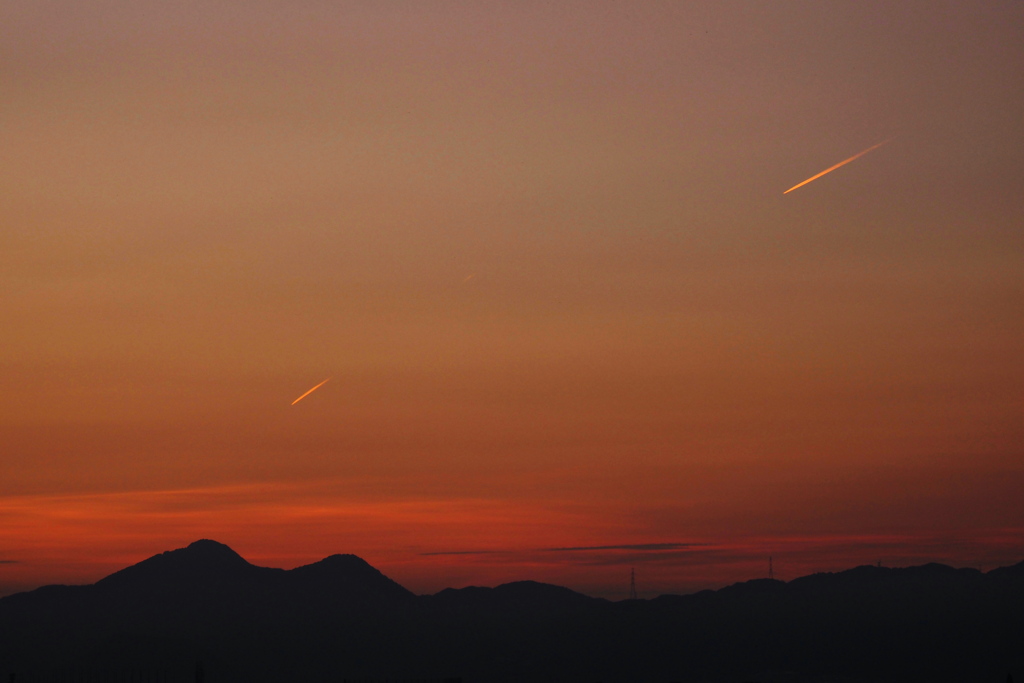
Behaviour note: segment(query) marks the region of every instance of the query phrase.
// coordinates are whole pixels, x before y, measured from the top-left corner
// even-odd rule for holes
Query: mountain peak
[[[168,551],[166,554],[178,552],[183,553],[188,553],[196,557],[202,557],[212,559],[217,558],[231,561],[240,560],[246,562],[241,556],[228,546],[219,542],[208,539],[200,539],[193,542],[186,547],[175,551]]]
[[[252,566],[229,546],[209,539],[200,539],[183,548],[164,552],[147,560],[139,565],[161,558],[162,563],[207,570],[235,568]]]
[[[339,566],[359,566],[372,567],[366,561],[354,554],[332,554],[319,562]]]
[[[307,587],[313,587],[336,594],[340,592],[383,595],[404,599],[412,597],[412,593],[383,574],[360,557],[352,554],[334,554],[314,563],[296,568],[286,572],[291,580],[304,582]]]
[[[99,581],[97,585],[123,585],[156,580],[163,582],[189,582],[214,580],[235,577],[256,569],[227,545],[208,539],[200,539],[183,548],[161,553],[113,574]]]

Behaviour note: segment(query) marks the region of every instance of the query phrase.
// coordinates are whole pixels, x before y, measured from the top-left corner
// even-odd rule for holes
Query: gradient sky
[[[4,0],[0,10],[0,595],[53,582],[91,582],[127,564],[206,536],[228,544],[254,563],[292,568],[334,553],[354,552],[416,592],[534,578],[613,598],[625,597],[632,566],[641,596],[711,587],[766,574],[769,554],[780,578],[880,561],[895,566],[931,561],[989,568],[1024,560],[1024,7],[1020,2],[352,3],[317,0],[101,1]],[[787,195],[784,190],[887,138],[889,143]],[[290,402],[328,376],[332,380],[294,406]]]

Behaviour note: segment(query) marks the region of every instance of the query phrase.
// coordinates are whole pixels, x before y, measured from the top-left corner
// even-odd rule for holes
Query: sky
[[[88,583],[148,556],[208,537],[227,544],[253,563],[290,569],[336,553],[355,553],[416,593],[532,578],[615,599],[627,597],[632,568],[641,597],[688,592],[768,575],[768,557],[781,580],[868,563],[901,566],[935,561],[987,569],[1024,560],[1024,5],[1019,2],[432,2],[5,0],[0,9],[0,596],[50,583]],[[884,141],[855,160],[784,195],[797,184]]]

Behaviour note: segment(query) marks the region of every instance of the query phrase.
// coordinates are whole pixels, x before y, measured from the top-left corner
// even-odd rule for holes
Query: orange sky
[[[50,582],[87,582],[154,553],[207,537],[227,543],[255,563],[291,567],[337,552],[355,552],[415,591],[532,578],[622,598],[634,565],[642,593],[686,591],[765,574],[770,553],[782,578],[866,562],[943,562],[988,567],[1024,559],[1024,108],[1024,8],[1018,3],[488,3],[155,2],[12,0],[0,5],[0,500],[0,595]],[[889,143],[785,196],[784,190],[885,139]],[[331,381],[292,407],[294,399],[328,376]]]

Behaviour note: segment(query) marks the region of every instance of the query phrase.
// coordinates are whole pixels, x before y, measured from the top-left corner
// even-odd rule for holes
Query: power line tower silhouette
[[[637,600],[638,598],[635,582],[635,568],[631,568],[630,587],[629,600]]]
[[[769,572],[768,577],[770,580],[774,579],[773,568],[773,559],[771,555],[769,558]]]

